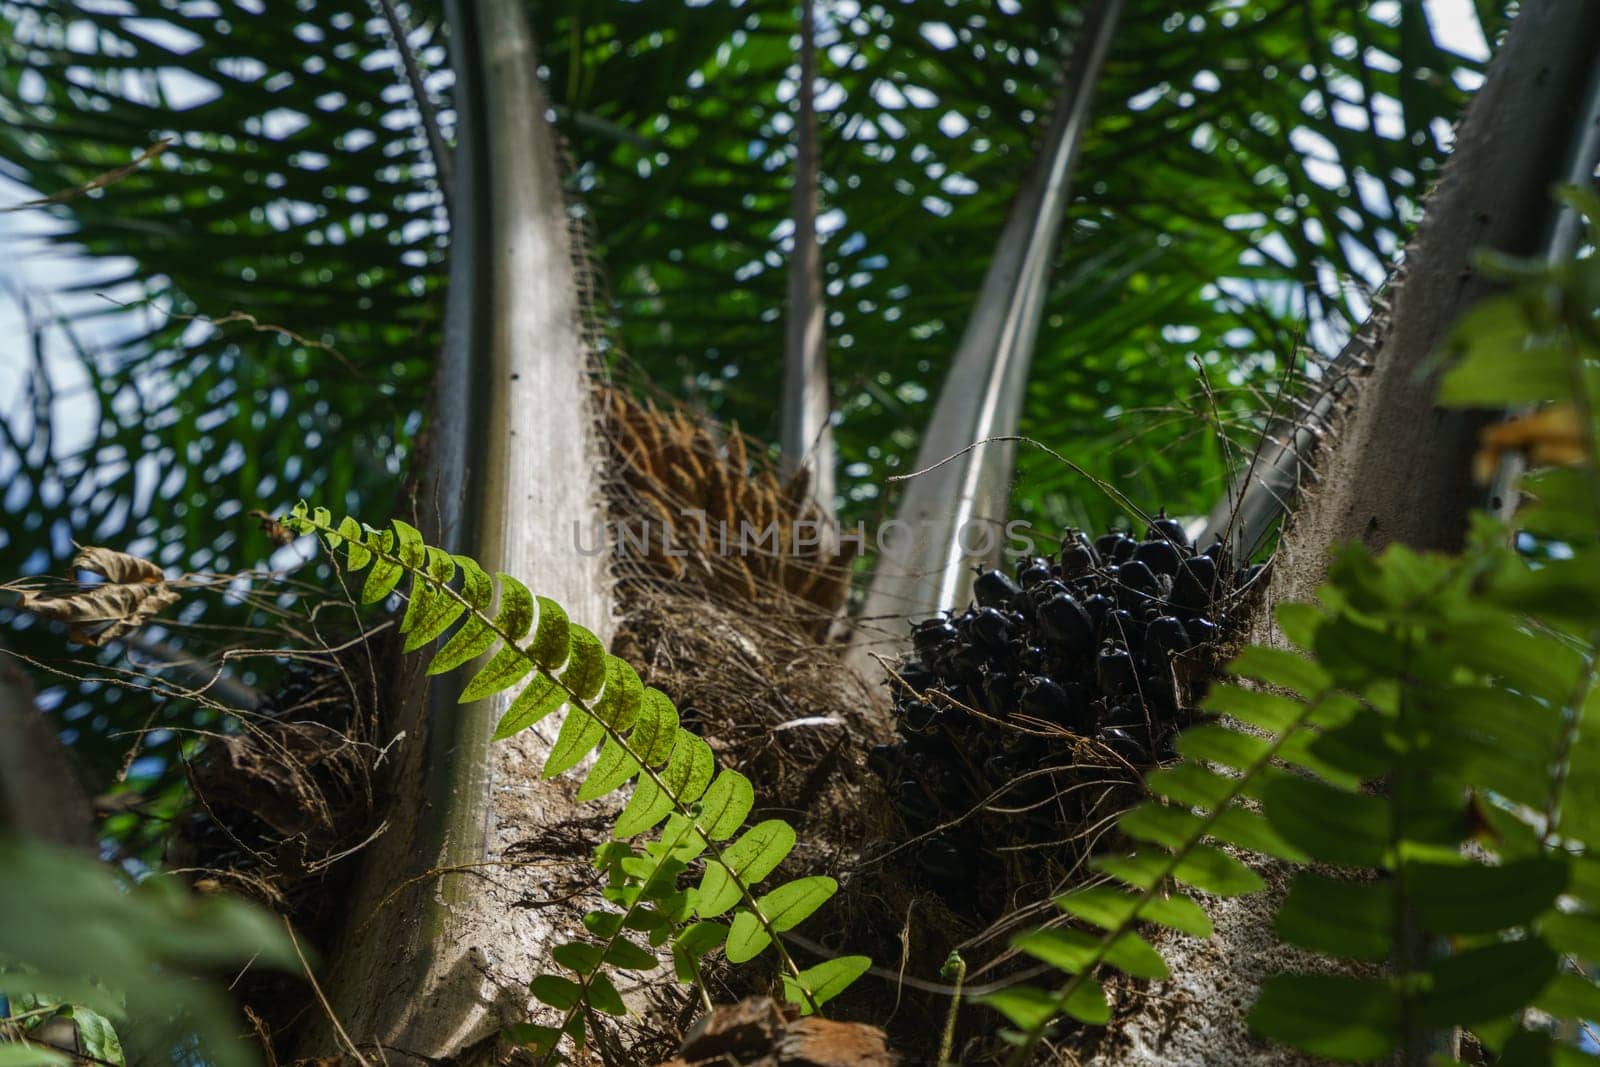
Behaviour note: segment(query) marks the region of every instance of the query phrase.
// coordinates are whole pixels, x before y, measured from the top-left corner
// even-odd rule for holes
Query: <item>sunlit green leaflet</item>
[[[624,928],[647,932],[652,949],[672,941],[676,970],[693,974],[697,958],[724,941],[730,962],[747,962],[771,945],[788,977],[786,987],[803,1012],[813,1012],[866,970],[864,957],[842,957],[802,972],[778,937],[820,907],[838,888],[831,878],[801,878],[757,895],[754,887],[776,869],[794,845],[794,829],[775,819],[737,834],[754,804],[754,790],[738,771],[717,771],[708,744],[679,725],[678,713],[664,693],[644,687],[635,672],[547,598],[535,598],[509,574],[489,578],[475,561],[425,545],[417,529],[398,519],[382,530],[300,503],[281,521],[297,533],[317,535],[360,580],[360,600],[368,604],[385,601],[409,578],[402,630],[412,648],[439,638],[462,620],[433,657],[429,673],[475,666],[461,699],[481,699],[509,691],[531,673],[535,677],[504,712],[496,737],[531,727],[563,705],[567,713],[541,768],[546,777],[569,771],[600,747],[600,756],[586,768],[579,796],[597,799],[633,780],[634,788],[597,860],[613,877],[606,895],[623,913],[592,912],[585,922],[598,941],[571,942],[555,949],[554,960],[577,975],[577,981],[546,975],[534,983],[533,994],[563,1013],[561,1025],[522,1027],[525,1039],[552,1056],[562,1033],[583,1040],[579,1004],[615,1015],[626,1009],[601,964],[631,969],[655,967],[655,957],[621,935]],[[676,878],[703,851],[707,869],[698,888],[678,890]],[[638,853],[625,841],[663,824],[665,828]],[[737,908],[727,933],[714,938],[728,909]]]

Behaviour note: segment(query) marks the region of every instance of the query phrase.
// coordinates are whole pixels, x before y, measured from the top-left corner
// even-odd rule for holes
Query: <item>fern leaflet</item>
[[[294,533],[316,533],[332,550],[344,549],[347,569],[366,574],[359,594],[363,604],[383,601],[411,576],[401,628],[407,650],[417,650],[461,623],[434,654],[427,668],[429,675],[462,669],[480,660],[460,696],[463,703],[495,696],[523,684],[501,717],[494,738],[509,737],[564,708],[568,710],[541,772],[548,778],[571,770],[598,748],[598,756],[585,775],[578,797],[590,801],[635,784],[606,844],[597,851],[597,863],[612,876],[605,896],[623,912],[591,912],[585,923],[595,940],[564,944],[552,955],[578,979],[541,975],[531,992],[563,1014],[560,1027],[524,1026],[519,1031],[549,1058],[563,1033],[582,1043],[582,1010],[621,1013],[622,1000],[601,967],[640,968],[655,956],[622,935],[627,928],[648,934],[651,949],[670,944],[678,976],[694,975],[698,959],[721,945],[730,962],[745,962],[772,948],[784,973],[785,993],[808,1014],[841,992],[871,964],[863,957],[841,957],[803,971],[794,963],[779,937],[826,902],[838,888],[831,878],[800,878],[758,895],[755,888],[775,870],[795,845],[795,831],[781,820],[768,820],[738,834],[754,804],[754,787],[735,770],[717,771],[709,745],[680,725],[677,711],[665,693],[644,686],[636,672],[551,600],[535,596],[510,574],[488,575],[474,560],[426,545],[417,529],[397,519],[381,531],[345,516],[336,525],[329,510],[300,503],[282,521]],[[706,867],[698,886],[679,891],[678,878],[703,853]],[[624,841],[653,830],[665,821],[664,830],[639,853]]]

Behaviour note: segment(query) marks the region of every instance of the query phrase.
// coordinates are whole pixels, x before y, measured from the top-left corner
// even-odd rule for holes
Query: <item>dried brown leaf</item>
[[[141,625],[160,611],[178,602],[181,595],[167,585],[162,570],[151,561],[103,547],[87,546],[80,548],[71,562],[72,572],[85,571],[101,575],[105,581],[90,585],[80,585],[77,591],[60,596],[49,596],[30,590],[21,591],[18,607],[69,625],[69,635],[75,641],[91,646],[98,646]]]
[[[85,571],[101,575],[107,582],[120,584],[159,583],[166,581],[164,573],[158,565],[146,559],[99,546],[80,546],[72,560],[69,569],[74,572]]]
[[[751,998],[737,1004],[718,1006],[694,1025],[684,1039],[678,1057],[659,1067],[757,1067],[890,1067],[897,1061],[882,1030],[865,1024],[837,1022],[812,1018],[794,1019],[791,1011],[767,998]]]
[[[295,539],[295,534],[286,527],[274,516],[260,509],[247,512],[248,517],[257,519],[261,530],[274,545],[281,546],[291,544]]]

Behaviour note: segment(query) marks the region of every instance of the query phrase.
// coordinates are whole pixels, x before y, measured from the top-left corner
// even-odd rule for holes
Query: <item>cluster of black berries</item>
[[[868,761],[889,785],[894,805],[911,836],[919,837],[918,864],[935,887],[971,886],[975,850],[991,852],[1009,844],[1019,856],[1053,841],[1068,842],[1087,819],[1103,817],[1104,794],[1084,782],[1135,781],[1142,770],[1171,754],[1172,738],[1185,721],[1188,693],[1215,666],[1217,645],[1230,629],[1230,609],[1260,568],[1233,568],[1219,543],[1198,553],[1178,522],[1162,517],[1152,522],[1143,541],[1115,531],[1092,541],[1079,531],[1069,534],[1056,558],[1021,558],[1012,578],[997,570],[982,572],[974,584],[975,605],[956,615],[927,620],[913,628],[914,651],[891,679],[900,741],[874,748]]]

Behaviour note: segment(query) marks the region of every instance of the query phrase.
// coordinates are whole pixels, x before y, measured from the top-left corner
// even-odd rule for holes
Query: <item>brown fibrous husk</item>
[[[374,742],[377,729],[377,678],[365,658],[378,654],[365,639],[335,652],[296,656],[286,662],[277,689],[260,709],[236,712],[237,728],[213,738],[186,767],[193,800],[176,822],[166,859],[167,866],[189,878],[199,892],[224,891],[249,897],[288,920],[308,953],[315,955],[329,943],[341,914],[338,906],[355,865],[344,862],[383,830],[376,780],[383,753]],[[233,989],[265,1040],[288,1041],[301,1014],[311,1007],[310,991],[301,977],[253,967],[240,976]]]

